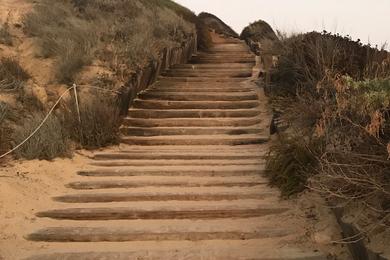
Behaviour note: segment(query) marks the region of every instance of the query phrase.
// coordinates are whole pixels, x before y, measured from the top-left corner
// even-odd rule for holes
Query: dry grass
[[[0,25],[0,44],[4,44],[10,46],[12,46],[13,43],[12,36],[9,31],[9,25],[7,23],[3,23],[5,24]]]
[[[79,122],[78,114],[73,103],[67,105],[64,111],[65,112],[64,123],[72,139],[78,143],[84,148],[89,149],[94,149],[110,145],[117,144],[119,140],[119,129],[120,123],[119,108],[116,97],[100,93],[95,93],[92,98],[87,99],[83,98],[80,99],[80,108],[81,122]]]
[[[30,159],[28,160],[37,159],[41,159],[50,160],[59,157],[65,157],[70,155],[69,138],[61,122],[62,121],[52,114],[40,130],[20,148],[15,151],[15,155],[20,158]],[[30,118],[24,119],[22,124],[18,127],[17,127],[13,133],[12,139],[16,144],[20,143],[32,133],[44,118],[44,114],[40,112],[37,112],[32,114]]]
[[[11,130],[8,124],[7,125],[7,121],[10,116],[11,111],[8,104],[5,103],[0,101],[0,154],[4,153],[8,148],[9,150],[9,145],[11,140],[10,136],[11,132]]]
[[[18,89],[22,87],[23,87],[24,83],[30,78],[29,74],[23,69],[15,59],[11,58],[1,58],[0,61],[0,91],[10,91]]]
[[[86,65],[98,59],[116,71],[122,71],[124,67],[129,71],[143,65],[150,60],[154,60],[162,49],[166,47],[178,46],[194,32],[193,25],[181,16],[189,17],[191,12],[170,1],[154,1],[136,0],[114,1],[99,0],[95,1],[67,0],[54,4],[48,0],[43,0],[35,5],[34,12],[27,15],[24,20],[24,26],[26,33],[36,37],[41,46],[41,56],[46,57],[52,57],[57,59],[56,68],[56,79],[62,83],[72,83],[76,74]]]

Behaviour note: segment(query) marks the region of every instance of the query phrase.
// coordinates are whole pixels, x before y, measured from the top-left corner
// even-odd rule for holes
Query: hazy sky
[[[212,13],[218,16],[239,33],[241,32],[244,27],[255,20],[260,19],[267,21],[272,27],[288,33],[291,32],[303,32],[315,30],[320,31],[325,29],[328,31],[351,35],[355,40],[359,38],[366,43],[369,41],[373,44],[381,45],[386,42],[390,42],[390,0],[174,0],[177,2],[189,8],[197,13],[204,11]]]

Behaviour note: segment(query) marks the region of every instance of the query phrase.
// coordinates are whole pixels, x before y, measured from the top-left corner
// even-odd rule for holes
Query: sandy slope
[[[35,221],[34,213],[48,207],[52,202],[51,197],[60,192],[65,190],[64,184],[68,182],[73,177],[77,169],[83,169],[86,165],[87,157],[76,154],[73,159],[57,159],[51,162],[34,160],[32,161],[13,161],[1,166],[0,171],[0,259],[11,260],[20,259],[20,254],[24,251],[32,250],[32,243],[24,239],[26,232]]]

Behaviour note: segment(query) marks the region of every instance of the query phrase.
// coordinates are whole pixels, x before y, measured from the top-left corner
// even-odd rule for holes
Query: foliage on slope
[[[142,66],[147,62],[155,59],[163,48],[170,46],[180,46],[182,42],[193,34],[194,30],[193,25],[182,17],[190,17],[190,12],[174,3],[168,0],[158,1],[140,0],[110,1],[98,0],[94,1],[78,0],[69,0],[59,1],[54,5],[50,0],[42,0],[35,4],[34,12],[25,17],[25,32],[39,40],[41,50],[40,54],[44,57],[51,57],[56,59],[56,77],[60,82],[67,83],[72,82],[76,73],[80,71],[84,65],[90,64],[93,60],[98,60],[117,74]]]
[[[230,37],[238,38],[239,36],[233,29],[216,16],[212,14],[204,12],[203,12],[198,15],[198,16],[201,21],[207,26],[215,31],[216,33],[224,35]]]
[[[240,36],[241,39],[246,41],[247,44],[251,47],[252,51],[258,54],[263,53],[267,50],[270,50],[274,44],[280,42],[277,36],[272,28],[269,24],[262,20],[259,20],[255,22],[244,28]]]
[[[21,26],[25,35],[33,40],[35,58],[47,62],[49,68],[54,67],[55,77],[44,83],[50,85],[50,89],[45,85],[32,89],[36,85],[35,78],[30,76],[21,66],[17,57],[11,59],[5,58],[1,60],[0,75],[0,93],[6,93],[14,101],[11,109],[19,116],[9,119],[9,105],[1,102],[0,150],[4,151],[24,140],[40,122],[51,106],[66,87],[81,80],[85,84],[92,85],[111,90],[115,90],[127,82],[128,78],[141,68],[156,60],[164,48],[179,47],[198,30],[198,34],[208,33],[208,29],[197,17],[194,13],[170,0],[125,0],[121,1],[107,0],[41,0],[32,2],[33,10],[25,15]],[[17,157],[47,159],[69,155],[69,150],[74,147],[93,148],[114,144],[118,141],[118,125],[120,121],[116,93],[93,91],[80,91],[81,125],[78,119],[78,114],[74,108],[73,99],[70,94],[69,104],[63,102],[57,107],[45,126],[16,153]],[[15,41],[13,47],[11,40],[16,38],[8,24],[0,25],[0,45],[7,45],[7,48],[18,48],[20,41]],[[43,89],[47,102],[43,105],[35,99],[35,89]],[[203,41],[201,45],[207,47],[209,43]]]
[[[289,127],[280,134],[280,138],[271,150],[268,160],[267,172],[274,184],[282,188],[285,195],[291,195],[307,187],[319,192],[333,202],[358,206],[365,209],[365,213],[360,217],[367,217],[370,229],[379,222],[385,225],[389,225],[390,195],[390,180],[389,175],[390,161],[390,55],[385,51],[376,49],[345,37],[330,34],[325,32],[321,34],[313,32],[294,36],[283,41],[278,64],[272,75],[271,98],[274,107],[283,111],[281,118]]]

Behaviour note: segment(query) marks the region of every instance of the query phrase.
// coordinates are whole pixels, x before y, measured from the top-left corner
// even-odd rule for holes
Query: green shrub
[[[51,115],[46,122],[34,136],[25,143],[25,144],[15,151],[15,155],[20,158],[24,158],[29,160],[36,159],[41,159],[50,160],[59,157],[65,157],[70,155],[69,138],[61,122],[55,115]],[[16,128],[12,136],[15,146],[23,141],[34,131],[44,118],[44,115],[40,112],[36,112],[31,115],[31,117],[25,119],[25,120],[20,126]]]
[[[8,91],[15,90],[21,88],[24,84],[30,77],[30,76],[19,64],[15,59],[9,58],[1,58],[0,61],[0,91],[5,90],[3,91]]]

